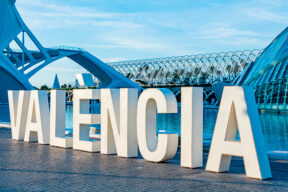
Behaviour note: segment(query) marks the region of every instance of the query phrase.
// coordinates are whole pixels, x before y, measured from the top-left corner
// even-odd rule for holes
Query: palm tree
[[[231,65],[227,65],[226,67],[226,71],[229,73],[230,73],[231,67]]]

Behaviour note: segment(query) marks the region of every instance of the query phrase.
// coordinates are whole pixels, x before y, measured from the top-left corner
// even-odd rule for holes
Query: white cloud
[[[38,28],[45,29],[53,29],[70,27],[77,26],[93,26],[102,27],[125,28],[141,28],[146,26],[144,25],[133,21],[138,13],[129,13],[107,12],[99,11],[95,9],[83,6],[69,6],[60,4],[55,4],[48,1],[37,1],[25,0],[23,1],[19,1],[20,12],[24,19],[30,27],[34,29]]]
[[[260,8],[245,8],[241,10],[243,11],[243,13],[251,17],[253,17],[257,19],[273,22],[278,23],[287,24],[288,22],[288,17],[286,12],[284,13],[279,12],[277,13],[266,9]]]
[[[112,37],[107,37],[106,40],[107,41],[120,48],[137,49],[154,49],[152,50],[161,49],[166,49],[167,47],[166,45],[159,43],[152,42],[146,39],[137,39],[130,37],[132,38],[122,37],[114,37],[110,36]]]
[[[58,71],[65,72],[76,72],[80,73],[81,71],[83,72],[86,70],[81,70],[73,68],[58,67],[46,67],[45,70],[53,72],[60,72]]]
[[[142,58],[183,55],[243,49],[264,48],[282,28],[288,24],[288,16],[287,12],[288,0],[271,0],[227,1],[223,2],[217,1],[194,2],[186,1],[187,3],[174,0],[169,2],[161,0],[161,6],[155,4],[149,9],[145,10],[138,7],[132,8],[138,3],[132,3],[133,5],[117,7],[115,1],[89,0],[66,1],[52,0],[18,0],[16,5],[28,26],[36,34],[42,35],[41,41],[49,45],[66,44],[87,49],[106,62],[111,62]],[[75,78],[74,73],[84,70],[75,65],[61,61],[44,69],[52,76],[62,71],[63,75],[68,78]],[[46,72],[40,72],[37,81],[45,82],[48,78],[44,79]],[[164,9],[168,4],[183,4],[179,7]],[[184,8],[185,4],[194,6]],[[156,1],[151,0],[152,4]]]
[[[284,7],[288,5],[288,1],[286,0],[254,0],[257,5],[266,5],[270,7],[276,8],[277,7]]]
[[[259,37],[263,35],[258,33],[250,30],[242,30],[235,28],[234,28],[228,24],[222,23],[210,23],[212,24],[207,24],[200,28],[199,35],[197,38],[202,39],[213,39],[211,40],[219,39],[223,39],[239,37]]]
[[[67,19],[69,20],[65,20],[64,25],[75,26],[82,26],[80,25],[89,26],[107,27],[120,28],[141,28],[146,26],[139,24],[131,22],[121,21],[97,21],[85,20],[87,21],[79,20],[73,20]]]
[[[265,41],[258,39],[260,38],[250,37],[236,37],[238,38],[228,39],[215,39],[214,42],[220,43],[224,45],[234,46],[236,47],[240,47],[237,49],[242,49],[246,47],[261,48],[263,48],[268,45],[269,41]]]
[[[125,58],[120,57],[116,57],[114,58],[109,58],[103,59],[103,62],[107,63],[112,62],[116,62],[128,60]]]
[[[40,5],[35,7],[39,9],[36,12],[34,9],[30,11],[31,7],[32,6],[25,6],[26,9],[23,10],[23,13],[26,14],[38,16],[49,17],[55,18],[56,17],[63,17],[93,19],[113,19],[117,18],[118,19],[128,17],[132,17],[135,15],[133,14],[124,13],[110,12],[101,12],[95,9],[88,8],[84,7],[75,7],[59,5],[51,4],[38,4]],[[44,11],[41,10],[46,10]]]

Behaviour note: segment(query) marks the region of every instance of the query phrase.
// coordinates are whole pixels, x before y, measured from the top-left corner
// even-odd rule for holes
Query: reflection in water
[[[66,108],[66,112],[65,116],[66,120],[66,128],[71,129],[73,128],[73,105],[67,105]]]
[[[265,139],[266,147],[267,151],[281,151],[285,153],[288,153],[283,151],[288,151],[288,114],[281,114],[265,113],[260,114],[260,119]],[[168,115],[161,114],[157,115],[157,130],[163,130],[171,132],[176,132],[180,134],[180,126],[181,120],[180,113],[180,107],[177,114],[166,114]],[[212,137],[215,123],[216,121],[218,110],[216,109],[204,109],[204,142],[211,142]],[[66,128],[73,128],[73,106],[68,104],[66,111]],[[9,109],[7,105],[0,105],[0,122],[9,122]]]
[[[7,105],[1,105],[0,103],[0,123],[5,123],[10,122],[9,106]]]
[[[260,119],[265,139],[266,145],[267,150],[280,151],[287,151],[288,149],[288,114],[272,114],[266,113],[260,115]]]
[[[263,131],[267,151],[288,151],[288,114],[264,113],[260,114],[260,119]],[[181,120],[180,111],[176,114],[162,115],[158,115],[157,122],[157,128],[160,130],[164,130],[175,131],[180,132],[180,124]],[[216,109],[205,109],[204,112],[204,142],[211,142],[215,124],[217,118],[218,110]]]

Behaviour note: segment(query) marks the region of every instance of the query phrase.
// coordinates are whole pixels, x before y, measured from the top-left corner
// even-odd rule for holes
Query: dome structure
[[[268,110],[288,110],[288,26],[284,31],[279,34],[268,46],[257,59],[246,68],[236,82],[236,85],[246,85],[251,86],[254,88],[256,100],[259,106],[259,109]]]

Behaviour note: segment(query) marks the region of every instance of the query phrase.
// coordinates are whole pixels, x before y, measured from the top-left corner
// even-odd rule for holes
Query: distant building
[[[94,87],[95,85],[95,83],[94,83],[92,75],[88,73],[79,73],[81,74],[76,74],[76,78],[81,88],[82,87]]]
[[[56,73],[53,84],[52,89],[60,89],[61,88],[60,85],[57,74]]]
[[[74,87],[76,88],[79,88],[80,86],[78,80],[76,78],[75,83]]]

